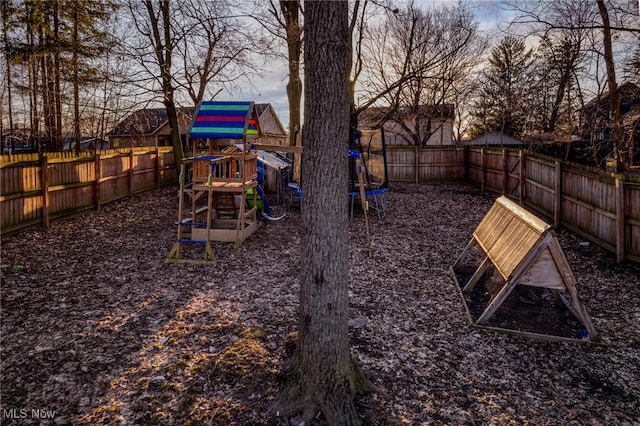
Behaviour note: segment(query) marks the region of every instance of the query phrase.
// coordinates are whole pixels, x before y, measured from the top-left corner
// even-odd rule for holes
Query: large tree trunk
[[[296,146],[296,129],[300,127],[302,84],[300,77],[300,60],[302,44],[302,31],[299,20],[300,0],[287,1],[281,0],[280,7],[283,14],[286,27],[288,54],[289,79],[286,88],[290,113],[289,126],[289,142],[291,146]]]
[[[162,0],[158,1],[159,13],[160,16],[156,15],[153,4],[151,0],[145,0],[144,3],[150,18],[150,26],[152,30],[152,39],[156,53],[157,61],[159,68],[163,93],[163,103],[165,107],[171,132],[171,138],[173,149],[173,153],[176,167],[180,166],[183,155],[182,145],[176,107],[174,97],[174,88],[172,82],[172,54],[174,40],[173,39],[171,29],[171,4],[169,0]]]
[[[564,46],[564,49],[568,49],[571,51],[566,55],[570,55],[566,63],[562,65],[561,74],[556,93],[548,125],[542,129],[546,132],[554,132],[560,115],[560,108],[564,100],[565,93],[570,83],[572,76],[572,72],[575,67],[578,52],[574,51],[575,47],[573,46],[568,47]]]
[[[348,144],[349,132],[348,63],[349,45],[347,25],[348,5],[346,1],[333,2],[307,1],[305,5],[305,94],[304,117],[305,149],[303,155],[302,184],[304,195],[302,203],[303,235],[301,245],[301,289],[297,344],[289,368],[284,375],[285,383],[276,406],[280,416],[302,415],[308,423],[320,412],[330,425],[350,425],[360,423],[353,400],[363,387],[363,378],[350,357],[348,339],[348,283],[349,279],[348,216]]]
[[[629,166],[628,155],[628,147],[624,140],[624,132],[622,126],[622,118],[620,113],[619,96],[616,79],[615,70],[615,66],[612,47],[612,37],[609,17],[607,8],[603,0],[598,0],[597,2],[600,14],[603,21],[603,32],[604,56],[607,73],[607,79],[609,91],[609,106],[613,123],[613,132],[612,136],[613,142],[613,154],[616,171],[620,172]]]
[[[179,122],[177,114],[177,108],[176,108],[173,96],[173,90],[165,93],[165,98],[164,103],[166,110],[169,124],[171,131],[171,138],[173,149],[174,159],[176,163],[176,167],[180,166],[183,156],[183,151],[181,137],[180,138]]]
[[[179,124],[174,96],[174,89],[172,81],[172,74],[173,40],[173,36],[171,30],[171,12],[169,0],[161,0],[159,5],[163,22],[164,46],[164,60],[159,62],[161,67],[162,81],[164,97],[163,103],[165,104],[169,124],[171,131],[171,138],[175,162],[177,168],[181,164],[183,153]],[[162,46],[162,42],[157,45]]]
[[[56,151],[55,138],[55,111],[52,93],[54,89],[53,90],[52,70],[53,66],[51,58],[48,56],[44,55],[40,58],[41,64],[42,84],[42,101],[44,117],[44,122],[46,129],[46,151]]]
[[[37,30],[33,23],[32,14],[32,8],[27,5],[26,10],[26,15],[27,19],[26,26],[26,35],[29,48],[28,71],[29,104],[30,142],[36,146],[38,151],[42,150],[40,145],[41,139],[40,135],[39,114],[38,115],[39,108],[38,96],[39,90],[38,81],[39,59],[35,53],[37,48],[36,44]]]
[[[78,10],[79,6],[76,1],[71,6],[73,9],[73,36],[72,40],[73,56],[72,58],[74,67],[73,72],[73,93],[74,115],[75,150],[78,155],[81,151],[81,137],[80,118],[79,95],[78,54],[79,33]]]
[[[348,73],[348,88],[349,110],[350,119],[349,124],[350,129],[356,129],[358,125],[358,117],[359,113],[356,109],[355,93],[356,89],[356,83],[361,72],[362,66],[361,58],[362,44],[362,33],[364,29],[360,29],[360,37],[356,38],[356,25],[359,19],[364,20],[366,6],[368,2],[364,2],[361,10],[360,4],[360,0],[354,0],[348,29],[348,38],[349,54],[347,59]]]
[[[12,136],[13,128],[13,120],[12,97],[11,67],[9,58],[6,58],[6,69],[7,91],[8,122],[9,126],[8,132]],[[0,5],[2,11],[3,31],[3,39],[5,50],[5,55],[7,55],[9,51],[8,33],[9,19],[9,6],[6,2],[2,2]],[[15,138],[10,138],[11,145],[10,145],[12,153],[15,148]],[[0,146],[4,147],[5,143],[2,139],[2,135],[5,131],[0,131]],[[0,124],[0,129],[2,128],[2,124]]]
[[[54,33],[53,41],[55,46],[53,57],[54,86],[52,91],[54,112],[55,124],[54,130],[55,150],[58,151],[63,151],[62,130],[61,84],[61,78],[60,53],[61,49],[60,42],[60,31],[59,0],[54,0],[53,5]]]

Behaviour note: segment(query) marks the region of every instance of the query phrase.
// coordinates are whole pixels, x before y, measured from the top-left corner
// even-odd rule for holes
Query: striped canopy
[[[246,136],[258,136],[258,127],[254,112],[254,102],[245,101],[202,101],[199,105],[193,119],[190,132],[190,138],[233,139],[242,139]]]

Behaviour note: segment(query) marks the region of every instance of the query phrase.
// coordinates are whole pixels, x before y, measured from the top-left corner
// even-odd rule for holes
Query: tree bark
[[[175,163],[178,166],[181,162],[183,156],[182,143],[180,137],[179,123],[177,116],[177,110],[174,99],[174,89],[172,81],[172,69],[171,71],[174,39],[173,41],[171,30],[171,13],[169,0],[161,0],[158,2],[159,10],[159,18],[155,12],[151,0],[145,0],[144,3],[149,15],[152,32],[152,38],[160,73],[163,93],[163,101],[167,114],[168,121],[171,131],[171,138]]]
[[[30,127],[30,142],[37,146],[37,150],[42,151],[41,142],[39,112],[40,105],[38,101],[38,83],[39,59],[35,53],[36,49],[37,28],[34,26],[32,17],[32,7],[26,7],[26,17],[27,15],[26,30],[27,40],[29,47],[28,73],[29,89],[29,109],[30,113],[29,117]]]
[[[572,74],[575,69],[578,59],[580,51],[580,45],[564,43],[562,47],[563,61],[561,65],[561,71],[560,78],[556,92],[554,102],[548,124],[547,128],[542,129],[546,132],[554,132],[560,115],[560,109],[565,97],[565,93],[569,87],[572,78]]]
[[[12,90],[11,67],[9,59],[7,57],[6,63],[7,95],[8,119],[9,128],[8,131],[11,137],[13,130]],[[8,33],[8,26],[10,25],[9,18],[9,4],[3,1],[0,5],[2,11],[3,31],[3,42],[5,49],[5,55],[8,55],[9,50]],[[10,137],[10,141],[11,145],[10,146],[12,153],[15,148],[15,138]],[[0,146],[4,147],[5,142],[2,139],[2,135],[0,134]],[[1,131],[0,133],[5,133]]]
[[[622,120],[620,112],[619,96],[615,72],[615,66],[612,47],[612,39],[610,22],[607,8],[603,0],[598,0],[597,3],[603,23],[604,56],[607,73],[607,79],[609,91],[608,100],[609,98],[609,107],[613,124],[613,154],[615,163],[615,167],[617,172],[623,171],[629,164],[627,160],[628,148],[625,144],[622,125]]]
[[[289,368],[284,374],[285,381],[275,408],[278,414],[286,417],[302,414],[306,422],[311,422],[320,411],[328,423],[334,425],[347,425],[360,424],[354,403],[355,396],[363,390],[365,381],[350,357],[348,339],[348,283],[349,279],[348,212],[348,158],[347,154],[349,134],[348,61],[349,50],[348,27],[348,2],[306,1],[305,6],[305,96],[304,115],[305,149],[303,155],[302,184],[304,195],[302,202],[302,255],[300,305],[297,342]]]
[[[73,55],[72,59],[73,63],[73,94],[74,116],[75,149],[75,153],[79,154],[82,148],[81,143],[80,115],[79,96],[79,90],[78,61],[79,26],[78,5],[76,1],[71,6],[73,9],[73,36],[72,41],[73,47]]]
[[[54,135],[55,151],[63,151],[62,131],[61,80],[61,63],[60,53],[61,49],[60,42],[60,21],[59,0],[54,0],[53,4],[54,38],[53,36],[54,45],[53,64],[54,78],[53,82],[54,84],[52,92],[55,122]]]
[[[53,64],[50,55],[41,55],[40,62],[42,78],[41,84],[42,96],[42,102],[44,117],[44,122],[46,130],[46,151],[56,151],[55,138],[55,110],[53,98],[54,86],[52,74]],[[47,42],[45,39],[44,31],[41,26],[39,29],[39,42],[42,49],[46,48]]]
[[[348,75],[348,88],[349,110],[350,119],[349,124],[350,128],[357,128],[358,122],[358,113],[356,110],[355,94],[356,88],[356,82],[359,75],[359,69],[354,69],[353,57],[354,49],[359,54],[360,50],[360,46],[354,46],[354,40],[356,25],[360,11],[360,0],[355,0],[353,3],[353,7],[351,19],[348,26],[348,35],[349,39],[348,43],[349,49],[349,55],[347,59]],[[360,37],[357,42],[361,43],[362,38]],[[360,58],[356,58],[356,63],[357,65]],[[364,17],[364,8],[361,13]]]
[[[302,30],[300,25],[299,16],[300,0],[287,1],[281,0],[280,7],[284,17],[288,54],[289,80],[286,87],[290,114],[289,125],[289,137],[291,146],[295,146],[297,133],[295,129],[300,127],[302,84],[300,77],[300,59],[302,47]]]

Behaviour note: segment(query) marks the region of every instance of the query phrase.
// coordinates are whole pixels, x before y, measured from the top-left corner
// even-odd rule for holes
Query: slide
[[[272,211],[271,207],[268,202],[267,198],[261,186],[257,185],[256,187],[258,195],[262,202],[263,207],[262,211],[262,215],[265,219],[270,220],[280,220],[286,216],[286,213],[279,217],[272,217]]]

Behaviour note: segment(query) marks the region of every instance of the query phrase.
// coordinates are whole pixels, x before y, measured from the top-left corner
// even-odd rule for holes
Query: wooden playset
[[[249,150],[247,136],[258,136],[258,131],[253,102],[225,102],[203,101],[198,106],[191,125],[190,137],[208,140],[209,149],[207,154],[184,158],[180,167],[180,179],[177,240],[167,257],[168,262],[180,262],[215,263],[216,259],[210,241],[235,242],[236,248],[259,228],[257,213],[258,206],[257,195],[257,154]],[[195,244],[204,245],[204,259],[195,261],[181,258],[181,244]],[[232,144],[220,151],[213,150],[213,142],[220,140],[242,141],[244,149],[240,151]]]
[[[192,156],[182,160],[179,176],[180,185],[177,229],[177,238],[167,257],[168,262],[216,263],[216,259],[211,241],[235,242],[236,248],[259,228],[258,210],[262,210],[262,217],[268,220],[277,220],[285,216],[271,217],[271,209],[258,181],[258,161],[264,166],[266,153],[270,151],[302,152],[302,147],[287,147],[259,144],[260,130],[254,102],[237,102],[203,101],[197,107],[193,117],[189,134],[194,151]],[[368,211],[372,206],[380,218],[384,216],[386,196],[388,188],[384,133],[379,130],[358,132],[350,147],[350,199],[352,212],[355,197],[360,197],[367,227],[367,239],[369,242]],[[204,245],[204,260],[186,260],[182,254],[183,244]],[[283,188],[288,186],[281,177],[274,180]],[[281,173],[285,167],[279,163],[276,167]],[[278,192],[284,202],[285,198],[283,189]],[[264,151],[258,155],[257,149]],[[370,206],[368,199],[374,201]]]
[[[507,198],[503,196],[497,199],[489,211],[475,230],[470,241],[451,268],[454,277],[460,288],[472,324],[477,327],[550,340],[576,340],[598,342],[600,338],[593,326],[588,312],[578,297],[577,281],[573,273],[551,226]],[[490,321],[514,290],[519,289],[529,292],[534,300],[528,302],[534,304],[541,301],[534,293],[535,288],[548,290],[552,296],[553,301],[561,301],[569,312],[578,319],[585,330],[573,338],[554,336],[539,332],[517,330],[491,325]],[[488,296],[488,300],[482,302],[475,318],[470,309],[471,294],[481,282],[483,286],[481,296]],[[516,307],[517,322],[525,324],[528,320],[524,314],[525,310]],[[479,253],[471,267],[467,264],[474,250]],[[479,296],[474,300],[485,300]]]

